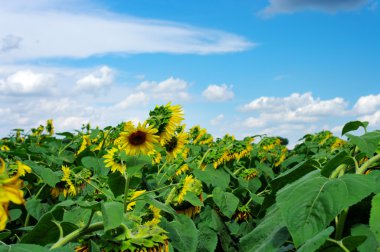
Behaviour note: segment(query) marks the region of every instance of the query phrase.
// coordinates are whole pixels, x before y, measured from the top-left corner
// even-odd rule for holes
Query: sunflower
[[[51,119],[47,120],[46,125],[46,130],[49,134],[50,136],[54,134],[54,128],[53,121],[54,120]]]
[[[22,180],[20,180],[18,174],[14,176],[9,178],[6,172],[4,159],[0,158],[0,231],[4,229],[6,225],[8,218],[8,206],[10,201],[16,204],[22,204],[25,202],[23,197],[24,195],[23,191],[19,189],[22,187]]]
[[[160,142],[163,146],[168,140],[170,140],[172,136],[181,122],[184,118],[182,107],[179,105],[171,105],[171,103],[166,104],[168,105],[162,106],[158,106],[152,111],[150,111],[149,116],[148,123],[157,129],[157,134],[160,138]]]
[[[88,135],[83,135],[82,138],[82,142],[80,147],[76,154],[77,155],[78,155],[83,151],[89,146],[91,145],[91,143],[90,136]]]
[[[153,126],[147,126],[146,122],[142,124],[139,123],[137,127],[132,127],[126,132],[122,132],[119,137],[116,141],[121,145],[121,149],[125,150],[127,155],[132,155],[147,154],[154,149],[154,144],[158,142],[159,137],[154,134],[157,133],[157,129],[153,128]]]
[[[71,171],[69,167],[64,165],[62,165],[63,176],[64,177],[60,180],[67,183],[66,184],[68,187],[68,189],[63,191],[64,196],[66,197],[67,195],[67,193],[72,196],[75,196],[77,193],[76,188],[71,180]]]
[[[16,163],[18,167],[18,173],[20,177],[25,176],[26,173],[30,173],[32,172],[31,168],[27,165],[24,164],[20,161],[16,161]]]
[[[178,154],[180,154],[184,148],[186,143],[187,143],[188,135],[185,133],[181,132],[176,135],[174,135],[165,143],[164,147],[166,151],[167,155],[167,157],[166,155],[167,160],[172,160],[176,158]]]
[[[139,191],[134,191],[130,197],[130,203],[127,205],[127,209],[128,211],[132,210],[135,205],[136,205],[136,201],[132,201],[135,199],[139,197],[145,193],[147,191],[145,190],[137,190]]]
[[[122,164],[120,158],[120,150],[117,148],[114,147],[106,152],[108,153],[103,156],[105,165],[106,167],[110,167],[112,172],[114,172],[118,171],[121,173],[123,173],[125,169]]]

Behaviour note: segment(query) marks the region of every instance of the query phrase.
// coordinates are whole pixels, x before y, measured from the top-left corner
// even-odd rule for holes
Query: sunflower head
[[[104,160],[105,166],[111,168],[111,172],[114,172],[118,171],[121,173],[123,173],[125,169],[123,165],[122,166],[121,157],[120,159],[121,152],[118,148],[114,147],[109,150],[106,152],[108,153],[103,156]]]
[[[147,122],[155,128],[157,129],[157,134],[160,138],[160,143],[163,144],[170,139],[183,119],[183,114],[182,107],[178,105],[172,105],[169,103],[166,105],[156,106],[154,110],[150,111],[149,116],[150,116]]]
[[[115,142],[119,144],[121,149],[125,151],[127,155],[137,155],[141,154],[146,155],[151,152],[154,148],[154,144],[158,143],[158,136],[156,135],[157,131],[153,126],[148,126],[146,122],[142,124],[140,122],[137,127],[129,127],[128,131],[120,133],[120,135]]]
[[[168,160],[170,160],[174,159],[181,153],[185,146],[185,145],[187,142],[188,137],[186,133],[181,132],[181,133],[172,136],[164,145],[165,151],[166,149],[167,156],[166,156]]]
[[[54,130],[53,121],[54,120],[50,119],[48,121],[47,119],[46,126],[46,131],[50,134],[48,135],[52,135],[54,134]]]

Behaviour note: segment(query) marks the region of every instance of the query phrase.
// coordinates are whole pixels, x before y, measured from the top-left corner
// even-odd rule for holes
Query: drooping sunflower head
[[[47,119],[46,126],[46,131],[47,131],[49,135],[53,135],[54,134],[54,130],[53,121],[54,120],[50,119],[48,121]]]
[[[188,136],[186,133],[182,132],[181,133],[174,135],[164,144],[164,147],[166,151],[166,156],[167,160],[172,160],[176,158],[182,151],[184,149],[185,145],[187,142]]]
[[[115,140],[120,146],[121,149],[125,151],[127,155],[137,155],[141,154],[146,155],[154,149],[154,144],[158,143],[158,136],[156,135],[157,131],[153,126],[148,126],[146,122],[142,124],[140,122],[137,127],[130,127],[128,131],[120,133],[120,137]]]
[[[118,171],[121,173],[123,173],[125,168],[123,166],[121,162],[120,155],[120,151],[118,148],[114,147],[107,151],[107,154],[103,155],[105,166],[111,168],[111,172],[115,172]]]
[[[157,134],[160,138],[160,143],[165,145],[165,142],[169,140],[174,133],[181,122],[184,118],[182,107],[179,105],[172,105],[169,103],[164,106],[156,106],[154,110],[150,111],[149,116],[150,116],[147,122],[155,128],[157,129]]]

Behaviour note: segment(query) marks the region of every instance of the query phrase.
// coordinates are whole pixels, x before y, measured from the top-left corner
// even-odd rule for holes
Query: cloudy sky
[[[200,125],[218,137],[228,133],[241,137],[258,134],[278,135],[289,138],[292,145],[305,134],[327,129],[338,134],[345,122],[356,119],[369,121],[372,129],[380,129],[380,8],[377,0],[229,0],[220,1],[130,0],[111,1],[69,0],[65,1],[51,0],[0,0],[0,137],[6,136],[15,128],[30,129],[53,117],[57,131],[79,129],[83,123],[102,126],[113,125],[127,120],[144,121],[153,107],[171,101],[184,107],[187,126]]]

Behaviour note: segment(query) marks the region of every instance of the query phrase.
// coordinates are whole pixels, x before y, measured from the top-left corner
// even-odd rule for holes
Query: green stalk
[[[50,250],[61,247],[72,241],[73,241],[82,236],[86,234],[92,233],[92,232],[100,230],[104,228],[104,223],[102,222],[98,222],[92,224],[87,227],[80,228],[72,232],[64,237],[60,239],[54,244],[52,246],[50,249]]]
[[[340,165],[334,170],[330,176],[330,178],[336,178],[340,176],[338,175],[340,175],[343,170],[343,173],[347,166],[346,164],[342,164]]]
[[[334,239],[330,239],[329,237],[328,241],[329,241],[336,244],[345,252],[350,252],[350,250],[346,248],[342,242],[343,241],[338,241]]]
[[[345,209],[344,208],[339,216],[338,220],[336,224],[336,228],[335,237],[336,240],[340,240],[341,239],[343,234],[344,228],[345,223],[348,212],[348,208]]]
[[[367,169],[371,167],[371,165],[372,165],[378,161],[380,161],[380,153],[366,161],[357,171],[356,174],[364,174]]]
[[[130,178],[126,172],[125,170],[124,172],[125,183],[124,194],[124,198],[123,202],[124,208],[124,212],[127,212],[127,199],[129,190],[129,186]]]

